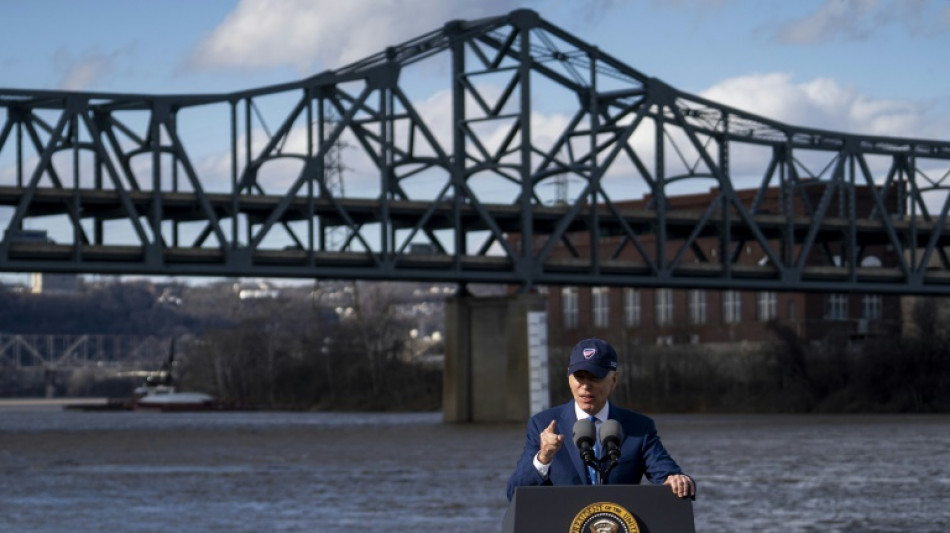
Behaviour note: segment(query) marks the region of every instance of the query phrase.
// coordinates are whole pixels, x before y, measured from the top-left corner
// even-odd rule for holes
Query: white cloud
[[[703,97],[778,121],[797,126],[871,135],[923,138],[945,138],[950,128],[948,117],[932,116],[925,104],[905,101],[872,99],[838,83],[834,79],[820,78],[796,84],[789,73],[768,73],[751,75],[727,79],[702,92]]]
[[[915,102],[873,99],[830,79],[816,79],[804,82],[795,82],[789,73],[769,73],[727,79],[700,93],[705,98],[794,126],[857,134],[922,139],[946,139],[950,134],[950,115],[936,111],[930,106]],[[742,186],[758,182],[771,155],[769,151],[756,150],[752,145],[734,145],[730,160],[733,183]],[[818,173],[833,155],[833,153],[806,152],[797,157]],[[868,159],[872,172],[880,178],[887,169],[888,159],[872,157]],[[930,168],[931,163],[919,161],[920,169]],[[945,165],[939,164],[939,174],[946,172]]]
[[[792,44],[813,44],[841,40],[862,41],[878,36],[882,30],[892,26],[901,27],[911,38],[931,35],[950,30],[950,12],[946,6],[934,12],[936,4],[927,0],[903,0],[898,2],[875,0],[826,0],[821,6],[804,16],[785,24],[777,31],[776,36],[780,42]]]
[[[875,0],[856,0],[852,2],[828,1],[815,11],[784,26],[778,33],[779,39],[784,42],[798,44],[804,44],[828,41],[832,39],[836,34],[843,33],[853,37],[866,37],[867,29],[861,29],[862,23],[870,9],[874,7]]]
[[[190,59],[191,66],[201,68],[256,68],[289,65],[305,75],[317,70],[338,68],[430,31],[440,28],[449,20],[502,15],[517,7],[515,0],[460,1],[418,0],[411,2],[395,0],[348,0],[344,1],[284,0],[242,0],[237,8],[195,48]]]
[[[93,85],[112,70],[115,57],[96,53],[89,53],[75,58],[69,50],[59,49],[54,56],[54,63],[58,66],[57,70],[65,71],[56,87],[62,90],[77,91],[83,90]]]

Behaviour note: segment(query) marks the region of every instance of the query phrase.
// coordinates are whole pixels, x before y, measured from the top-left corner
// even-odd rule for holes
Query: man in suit
[[[683,473],[661,443],[653,420],[643,415],[611,404],[608,399],[617,383],[618,359],[615,349],[603,339],[591,338],[580,341],[572,350],[568,370],[568,379],[573,398],[570,402],[535,414],[528,422],[526,440],[523,453],[507,483],[507,496],[510,501],[517,486],[575,485],[594,484],[597,476],[590,474],[572,437],[565,439],[565,433],[570,434],[577,420],[594,417],[598,435],[602,423],[609,419],[617,420],[623,431],[619,462],[604,480],[603,484],[639,484],[644,475],[653,483],[668,485],[678,497],[695,497],[695,485],[692,479]]]

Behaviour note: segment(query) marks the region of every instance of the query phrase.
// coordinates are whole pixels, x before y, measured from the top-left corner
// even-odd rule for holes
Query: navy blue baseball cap
[[[605,377],[609,371],[615,371],[618,367],[618,359],[616,351],[608,342],[597,338],[590,338],[580,341],[572,350],[568,370],[569,375],[582,370],[586,370],[599,378]]]

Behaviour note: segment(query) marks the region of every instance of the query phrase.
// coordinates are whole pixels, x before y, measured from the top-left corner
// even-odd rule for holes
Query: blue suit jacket
[[[587,470],[572,439],[573,426],[577,420],[573,400],[565,404],[545,410],[531,417],[527,426],[527,436],[523,452],[507,485],[507,496],[510,501],[513,496],[515,488],[520,486],[581,485],[588,484]],[[661,484],[669,475],[683,473],[662,445],[657,433],[654,421],[646,416],[610,404],[608,418],[618,420],[624,432],[619,463],[610,473],[604,484],[639,484],[644,475],[654,484]],[[552,460],[547,479],[541,477],[533,465],[533,460],[540,447],[540,434],[552,420],[556,421],[555,432],[565,436],[563,445]]]

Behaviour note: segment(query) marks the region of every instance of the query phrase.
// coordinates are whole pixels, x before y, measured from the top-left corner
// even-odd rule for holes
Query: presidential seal
[[[577,514],[572,522],[569,533],[639,533],[639,528],[634,516],[622,506],[608,502],[599,502],[588,505]]]

